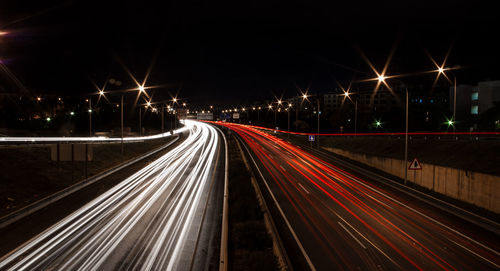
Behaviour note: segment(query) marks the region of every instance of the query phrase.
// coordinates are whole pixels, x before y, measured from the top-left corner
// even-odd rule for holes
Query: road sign
[[[240,118],[240,114],[238,113],[233,113],[233,119],[239,119]]]
[[[308,137],[308,141],[312,142],[315,141],[315,136],[313,135],[309,135]]]
[[[414,158],[412,162],[410,164],[408,168],[410,170],[422,170],[421,164],[418,160],[417,158]]]

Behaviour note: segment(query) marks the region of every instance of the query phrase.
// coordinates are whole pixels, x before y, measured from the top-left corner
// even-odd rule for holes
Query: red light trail
[[[382,267],[384,269],[445,270],[483,270],[500,268],[500,261],[497,243],[484,244],[454,230],[450,222],[435,223],[441,218],[422,213],[415,207],[416,203],[402,202],[400,196],[389,190],[380,188],[369,182],[339,168],[287,142],[265,132],[259,127],[226,123],[216,123],[231,129],[239,135],[259,163],[270,181],[270,186],[295,230],[300,232],[299,238],[305,249],[313,264],[311,268],[355,269],[370,270]]]

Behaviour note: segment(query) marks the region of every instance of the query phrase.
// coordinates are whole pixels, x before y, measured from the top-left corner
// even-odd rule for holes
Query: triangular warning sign
[[[410,164],[408,168],[410,170],[422,170],[421,164],[418,160],[417,158],[414,158],[412,162]]]

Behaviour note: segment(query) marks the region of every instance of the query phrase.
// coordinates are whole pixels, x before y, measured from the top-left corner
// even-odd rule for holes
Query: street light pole
[[[295,126],[295,131],[298,132],[298,128],[299,122],[298,124],[299,116],[299,109],[300,111],[299,99],[296,99],[296,117],[295,121],[296,120],[295,124],[296,128]]]
[[[163,135],[164,131],[164,108],[165,108],[163,104],[162,103],[161,116],[161,132]]]
[[[277,122],[277,108],[275,111],[274,125],[276,128]]]
[[[407,178],[408,168],[407,164],[408,158],[408,113],[409,109],[408,98],[408,88],[406,88],[406,104],[405,123],[405,162],[404,160],[405,176],[404,183],[406,186],[407,182]]]
[[[89,97],[89,135],[91,138],[92,134],[92,113],[91,98],[93,97]]]
[[[318,151],[320,147],[319,137],[320,133],[320,99],[318,94],[317,99],[317,130],[317,147]]]
[[[453,114],[453,131],[455,134],[456,128],[456,77],[457,76],[453,75],[454,79],[454,97]]]
[[[121,151],[122,159],[123,161],[124,149],[124,140],[123,142],[124,136],[124,123],[123,114],[124,110],[123,93],[121,96],[121,130]]]
[[[356,98],[355,103],[355,125],[354,129],[355,127],[354,131],[356,137],[357,134],[357,118],[358,102]]]
[[[291,108],[290,105],[287,111],[288,111],[288,138],[290,138],[290,114]]]
[[[142,136],[142,109],[140,105],[139,108],[139,135]]]

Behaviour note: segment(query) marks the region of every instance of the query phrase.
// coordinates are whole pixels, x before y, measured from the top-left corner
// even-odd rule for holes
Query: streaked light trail
[[[4,142],[21,143],[28,143],[51,142],[113,142],[121,142],[122,138],[113,138],[102,136],[96,137],[0,137],[0,143]],[[140,141],[156,139],[166,137],[171,135],[170,131],[165,133],[157,134],[156,135],[133,137],[124,137],[122,140],[126,142],[131,141]],[[188,127],[183,127],[173,131],[173,134],[177,134],[188,130]]]
[[[371,182],[356,176],[357,173],[347,172],[318,157],[254,127],[227,123],[220,123],[236,132],[248,148],[257,167],[263,174],[265,186],[273,194],[285,220],[290,222],[291,231],[296,232],[298,238],[296,246],[305,248],[301,252],[306,260],[310,258],[310,268],[320,270],[470,270],[498,270],[500,263],[499,243],[471,226],[464,226],[462,221],[449,215],[437,208],[430,208],[424,202],[409,200],[388,187],[375,185]]]
[[[187,120],[185,124],[191,133],[186,140],[169,152],[37,236],[0,259],[0,270],[137,270],[176,270],[188,268],[195,249],[196,236],[201,226],[201,219],[210,188],[221,145],[220,136],[212,126],[202,123]]]

